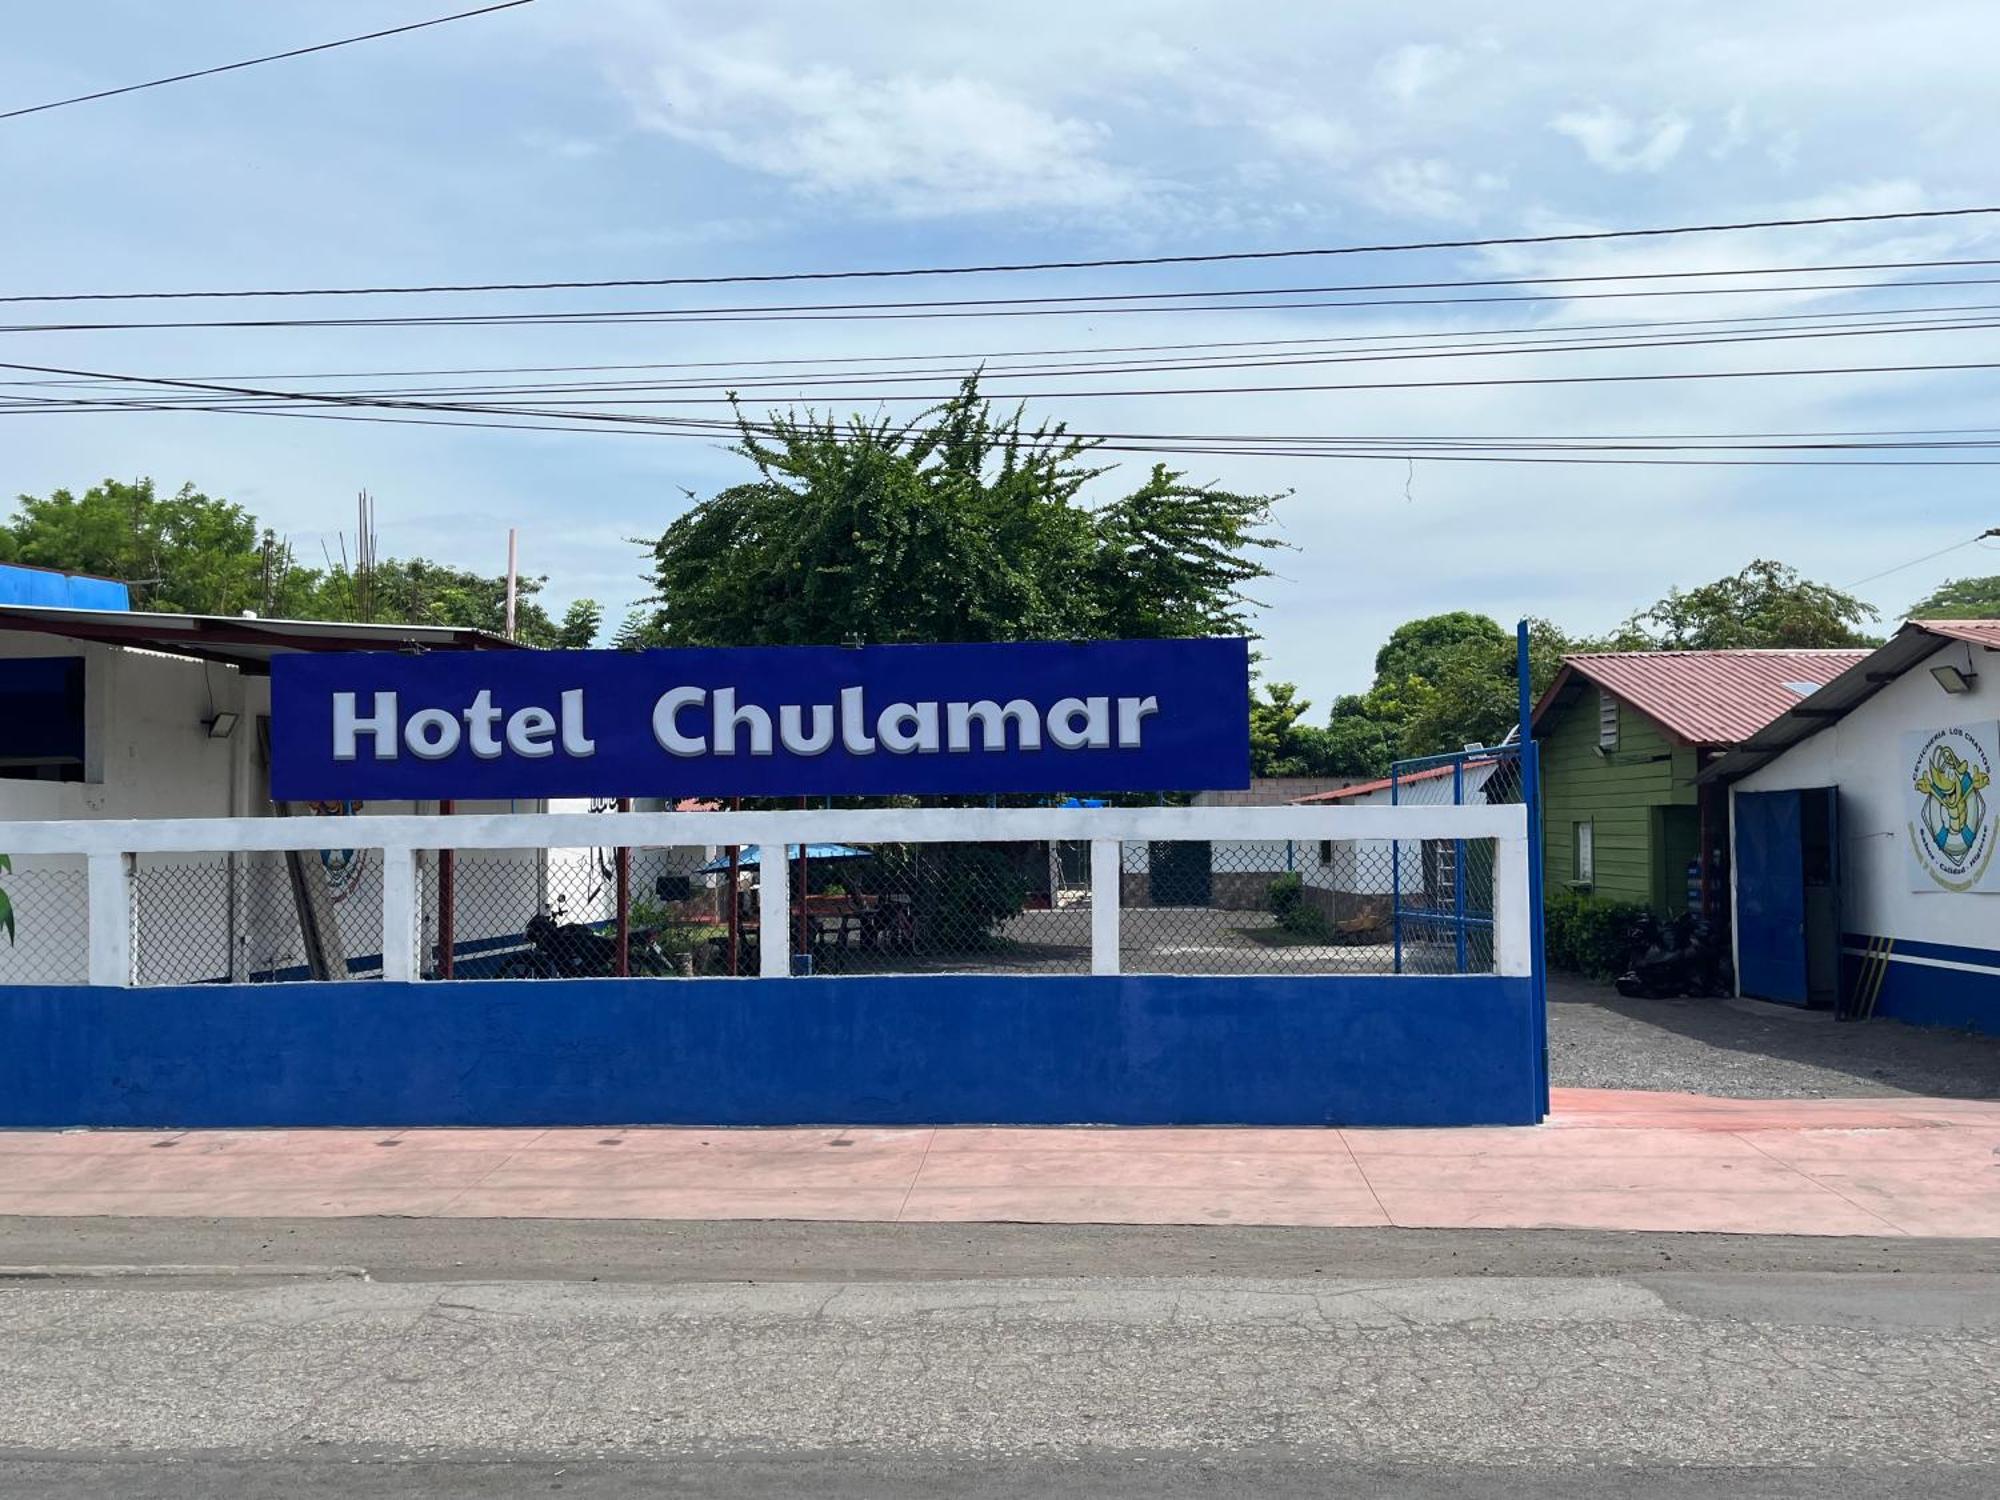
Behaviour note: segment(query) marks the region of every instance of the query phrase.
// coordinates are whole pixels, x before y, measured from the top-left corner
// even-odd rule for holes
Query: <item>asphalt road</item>
[[[1579,1497],[1989,1495],[2000,1482],[2000,1257],[1992,1243],[1209,1229],[1150,1231],[999,1226],[605,1225],[0,1220],[0,1409],[0,1494],[241,1497],[256,1495],[1359,1495]]]

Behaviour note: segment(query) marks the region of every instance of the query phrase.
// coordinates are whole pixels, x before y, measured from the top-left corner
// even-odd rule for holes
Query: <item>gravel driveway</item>
[[[1553,974],[1550,978],[1550,1073],[1553,1086],[1656,1090],[1744,1098],[1876,1097],[1907,1094],[1965,1098],[2000,1098],[2000,1040],[1939,1028],[1915,1028],[1890,1020],[1836,1024],[1829,1014],[1745,1000],[1633,1000],[1620,997],[1610,986]]]

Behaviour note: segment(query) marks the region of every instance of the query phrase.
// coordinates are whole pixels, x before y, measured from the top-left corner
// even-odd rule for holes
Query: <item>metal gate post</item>
[[[1454,841],[1454,902],[1456,949],[1456,972],[1461,975],[1468,972],[1464,866],[1467,848],[1463,839]],[[1462,757],[1453,761],[1453,806],[1463,805],[1463,778],[1464,762]]]
[[[1547,1114],[1549,1099],[1543,881],[1543,838],[1538,749],[1532,734],[1533,701],[1529,625],[1525,618],[1518,623],[1516,639],[1518,716],[1518,743],[1526,820],[1532,1009],[1538,1093],[1542,1113]]]
[[[1393,972],[1399,974],[1403,972],[1402,912],[1400,874],[1400,839],[1392,836],[1391,843],[1392,869],[1392,926]],[[1397,764],[1392,763],[1390,774],[1391,806],[1399,806],[1399,780]]]

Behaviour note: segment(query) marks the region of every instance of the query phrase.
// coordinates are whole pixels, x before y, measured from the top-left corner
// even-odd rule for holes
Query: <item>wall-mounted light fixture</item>
[[[1945,693],[1956,696],[1970,692],[1977,679],[1977,674],[1970,670],[1968,662],[1968,668],[1963,670],[1951,665],[1934,666],[1930,670],[1931,674]]]
[[[239,716],[236,712],[222,711],[203,721],[209,739],[222,740],[232,736],[237,726]]]

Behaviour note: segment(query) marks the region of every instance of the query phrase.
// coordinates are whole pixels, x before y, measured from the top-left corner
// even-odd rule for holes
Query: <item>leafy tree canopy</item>
[[[656,607],[650,618],[626,621],[619,644],[786,644],[1184,636],[1248,633],[1248,586],[1268,574],[1254,552],[1277,544],[1263,532],[1275,496],[1241,494],[1186,482],[1183,475],[1157,465],[1138,488],[1101,506],[1086,505],[1080,491],[1109,469],[1087,461],[1094,444],[1047,422],[1029,430],[1021,410],[997,416],[973,377],[950,400],[905,422],[775,414],[756,426],[738,410],[739,452],[757,476],[710,497],[673,522],[651,548]]]
[[[135,606],[156,611],[232,615],[249,609],[267,617],[446,625],[500,632],[505,624],[505,580],[419,558],[383,560],[361,577],[341,562],[320,569],[297,564],[291,549],[240,505],[205,495],[190,485],[162,498],[149,478],[127,482],[108,479],[80,494],[60,489],[45,497],[19,496],[15,513],[0,525],[0,560],[119,579],[131,585]],[[537,600],[546,578],[517,579],[517,638],[532,646],[588,646],[602,621],[595,602],[578,600],[558,623]]]
[[[1633,641],[1633,646],[1678,650],[1749,648],[1824,648],[1866,646],[1877,642],[1857,627],[1877,618],[1877,611],[1854,596],[1801,577],[1795,568],[1760,558],[1736,574],[1689,591],[1676,590],[1628,620],[1618,639]]]
[[[1950,580],[1910,607],[1907,617],[1915,619],[2000,619],[2000,576]]]

